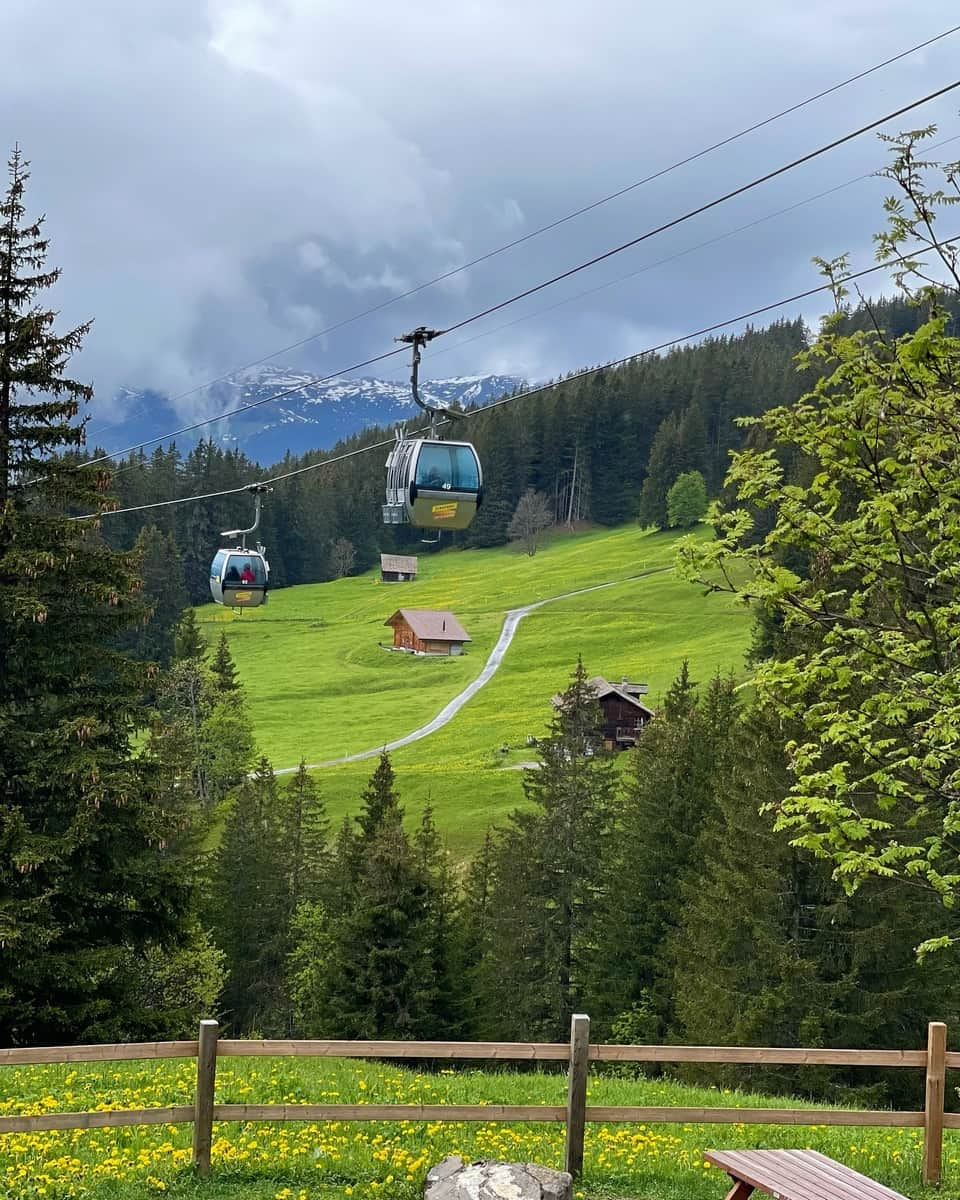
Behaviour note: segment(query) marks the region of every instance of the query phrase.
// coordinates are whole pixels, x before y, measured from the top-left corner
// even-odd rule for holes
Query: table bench
[[[760,1189],[777,1200],[907,1200],[903,1195],[814,1150],[762,1149],[735,1151],[709,1151],[704,1154],[704,1159],[728,1173],[733,1184],[725,1200],[746,1200],[754,1190]]]

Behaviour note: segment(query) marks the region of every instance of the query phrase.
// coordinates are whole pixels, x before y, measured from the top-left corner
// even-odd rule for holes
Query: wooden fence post
[[[581,1173],[583,1164],[588,1068],[590,1020],[586,1014],[574,1014],[571,1019],[568,1090],[566,1117],[566,1137],[564,1169],[576,1179]]]
[[[193,1134],[193,1166],[202,1177],[210,1173],[217,1057],[218,1025],[217,1020],[200,1020],[197,1065],[197,1078]]]
[[[941,1180],[941,1170],[944,1116],[946,1037],[947,1027],[943,1022],[931,1022],[928,1026],[922,1175],[924,1184],[938,1184]]]

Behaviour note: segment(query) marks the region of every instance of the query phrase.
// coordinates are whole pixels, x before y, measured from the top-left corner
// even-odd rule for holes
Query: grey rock
[[[488,1161],[466,1164],[458,1156],[449,1156],[428,1172],[424,1200],[572,1200],[572,1177],[568,1174],[537,1165]]]

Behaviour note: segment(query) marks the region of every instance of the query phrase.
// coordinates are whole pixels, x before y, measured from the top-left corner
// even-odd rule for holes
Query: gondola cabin
[[[220,549],[211,564],[210,573],[210,585],[212,598],[219,604],[239,609],[256,607],[266,602],[269,574],[269,567],[262,553],[250,549]]]
[[[383,507],[383,519],[386,524],[408,523],[423,529],[465,529],[470,525],[482,500],[482,470],[477,452],[470,443],[422,439],[401,439],[387,459],[386,502]]]

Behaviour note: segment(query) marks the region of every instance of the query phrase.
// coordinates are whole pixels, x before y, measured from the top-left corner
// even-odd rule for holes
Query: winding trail
[[[307,764],[308,771],[361,761],[406,746],[431,735],[450,722],[476,693],[486,685],[499,669],[520,623],[528,614],[545,605],[575,596],[609,588],[671,570],[669,566],[647,570],[623,579],[573,590],[507,611],[500,635],[479,675],[459,693],[429,722],[405,736],[366,750],[317,763]],[[275,776],[295,774],[299,767],[275,769]]]

